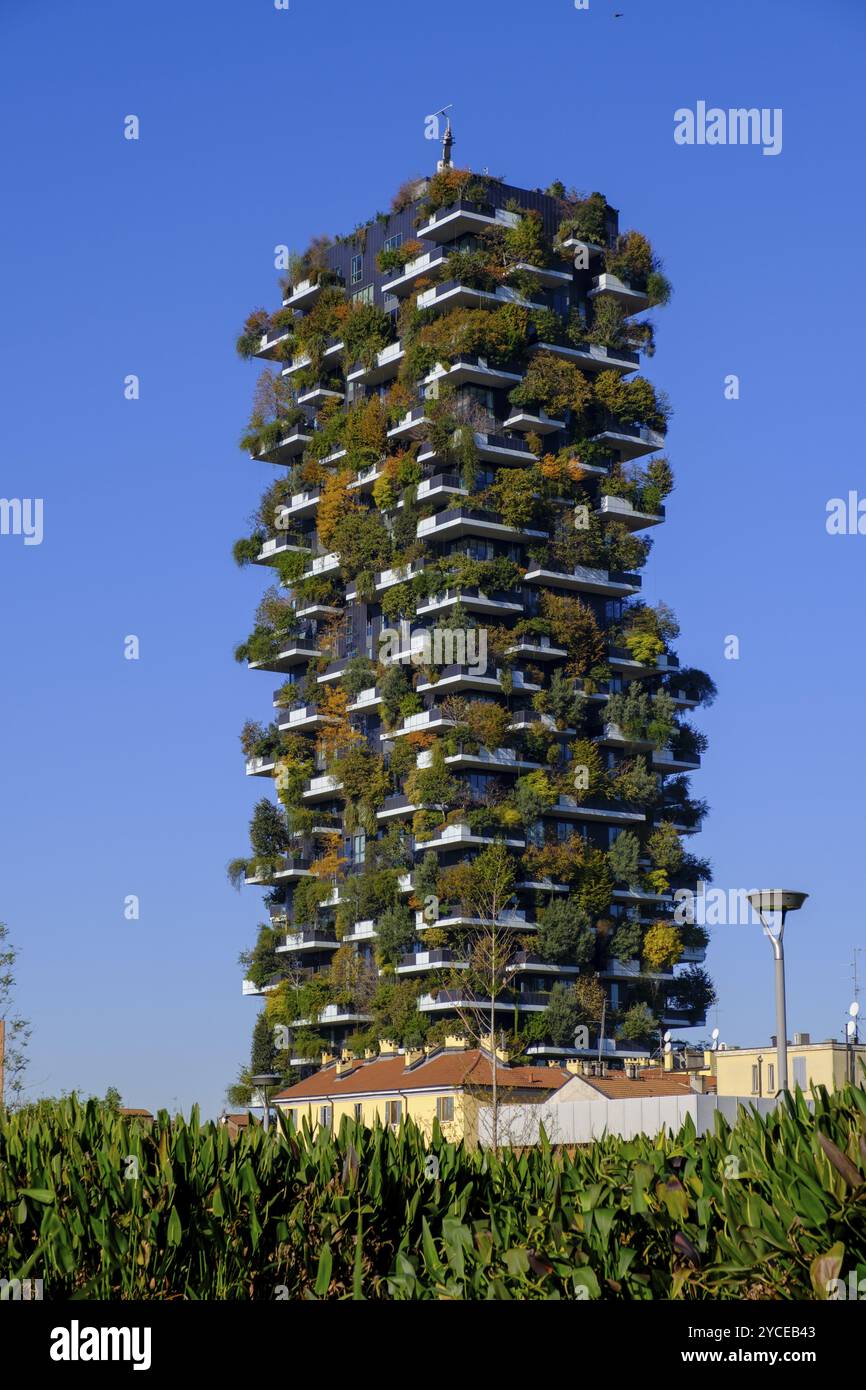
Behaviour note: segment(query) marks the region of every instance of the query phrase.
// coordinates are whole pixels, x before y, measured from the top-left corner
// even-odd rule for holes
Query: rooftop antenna
[[[854,1001],[858,1001],[861,993],[858,977],[858,955],[863,952],[863,947],[853,946],[852,970],[853,990],[853,997]]]
[[[454,142],[450,118],[445,114],[452,109],[454,103],[450,103],[432,114],[437,116],[446,115],[446,128],[444,133],[442,158],[437,162],[437,172],[443,172],[453,167],[451,153]]]

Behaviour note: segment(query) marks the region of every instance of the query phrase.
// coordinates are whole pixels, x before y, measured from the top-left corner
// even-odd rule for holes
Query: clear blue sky
[[[431,9],[396,0],[293,0],[287,13],[265,0],[2,3],[2,14],[2,431],[0,496],[44,498],[43,545],[0,536],[4,648],[0,910],[21,949],[18,1004],[34,1025],[29,1078],[33,1094],[119,1086],[128,1105],[201,1105],[213,1115],[248,1046],[257,1002],[241,999],[237,953],[254,939],[261,895],[230,890],[223,865],[246,848],[247,819],[260,786],[245,781],[237,735],[244,718],[266,716],[273,680],[236,667],[231,647],[248,632],[263,573],[236,571],[229,553],[270,473],[237,450],[256,371],[233,356],[234,335],[252,306],[277,304],[273,246],[349,229],[383,207],[406,176],[429,170],[437,152],[423,137],[425,114],[453,101],[458,160],[533,187],[557,178],[586,191],[600,189],[661,251],[676,297],[658,316],[660,348],[649,372],[675,404],[669,452],[679,480],[644,581],[648,598],[669,600],[682,620],[681,659],[711,671],[721,693],[702,720],[712,744],[695,788],[713,807],[699,846],[723,888],[775,881],[810,891],[808,907],[789,926],[789,1025],[822,1038],[843,1026],[853,946],[866,943],[862,897],[864,750],[860,704],[866,668],[861,628],[866,538],[825,534],[826,500],[866,486],[861,441],[864,218],[862,72],[866,15],[859,0],[595,1],[582,13],[568,0],[441,0]],[[757,928],[718,928],[707,961],[719,988],[722,1037],[747,1044],[773,1031],[771,955]],[[708,105],[782,107],[783,151],[675,146],[673,111],[705,99]],[[123,378],[140,375],[141,400],[124,401]],[[741,400],[723,399],[725,374],[741,377]],[[141,660],[123,660],[125,635],[140,637]],[[122,138],[126,115],[140,116],[140,141]],[[123,919],[127,894],[140,895],[140,921]],[[722,658],[726,635],[740,637],[740,661]]]

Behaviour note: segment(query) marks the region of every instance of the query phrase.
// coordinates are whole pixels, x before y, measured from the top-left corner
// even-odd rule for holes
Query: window
[[[441,1123],[454,1121],[454,1100],[453,1096],[436,1097],[436,1117]]]
[[[319,1107],[319,1123],[322,1128],[331,1129],[333,1120],[333,1109],[331,1105],[323,1105]]]
[[[361,865],[365,863],[366,851],[366,834],[362,832],[352,837],[351,845],[351,854],[353,862],[357,865]]]
[[[610,622],[619,622],[622,617],[622,600],[617,599],[615,600],[609,600],[605,602],[605,619]]]
[[[352,257],[351,266],[351,284],[359,284],[363,276],[363,255],[357,254]]]
[[[384,245],[384,249],[386,252],[395,250],[399,248],[403,241],[403,233],[398,233],[385,240]]]
[[[776,1088],[775,1083],[775,1068],[774,1064],[770,1063],[767,1069],[767,1085],[768,1093],[773,1094]]]
[[[362,1103],[358,1102],[353,1105],[354,1120],[357,1122],[361,1122],[363,1117],[363,1107]]]
[[[398,1100],[385,1101],[385,1125],[397,1125],[400,1123],[402,1114],[402,1102]]]
[[[801,1056],[794,1058],[793,1065],[793,1078],[794,1086],[799,1086],[804,1092],[807,1088],[806,1058]]]
[[[363,304],[372,305],[374,302],[374,290],[372,285],[368,285],[361,290],[354,293],[352,297],[353,304]]]
[[[756,1096],[759,1092],[759,1065],[752,1065],[752,1078],[751,1093]]]

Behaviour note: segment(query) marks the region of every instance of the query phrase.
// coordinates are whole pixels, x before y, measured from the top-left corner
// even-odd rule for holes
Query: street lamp
[[[858,1023],[858,1017],[860,1009],[859,1003],[855,1000],[849,1007],[849,1019],[846,1026],[846,1037],[848,1060],[848,1080],[852,1085],[856,1080],[856,1064],[854,1047],[859,1042]]]
[[[770,890],[755,890],[748,894],[748,900],[759,917],[765,934],[771,942],[775,961],[775,987],[777,1043],[777,1093],[788,1089],[786,1002],[783,939],[786,915],[790,911],[799,909],[809,895],[795,890],[774,889]],[[776,916],[778,920],[774,927],[767,920],[767,916]]]
[[[256,1103],[256,1097],[257,1093],[263,1108],[263,1127],[266,1133],[269,1128],[270,1115],[269,1098],[268,1094],[269,1088],[281,1081],[278,1073],[262,1073],[251,1077],[251,1083],[253,1090],[253,1103]]]

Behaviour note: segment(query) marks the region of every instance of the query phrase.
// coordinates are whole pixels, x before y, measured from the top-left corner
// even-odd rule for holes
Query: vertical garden
[[[710,875],[688,846],[707,809],[689,790],[705,744],[692,713],[716,694],[709,676],[679,662],[674,610],[641,599],[642,576],[675,479],[664,449],[671,406],[642,369],[655,350],[653,313],[671,294],[657,255],[642,232],[625,229],[602,194],[579,195],[557,182],[541,193],[447,166],[398,190],[391,209],[344,237],[318,239],[291,261],[278,310],[255,309],[238,339],[238,354],[260,364],[242,449],[266,485],[234,558],[265,570],[261,601],[235,657],[249,667],[257,714],[240,732],[247,774],[263,781],[246,855],[228,866],[231,881],[264,890],[264,921],[243,960],[246,992],[263,999],[250,1058],[233,1093],[246,1100],[249,1073],[273,1069],[287,1078],[342,1050],[369,1051],[385,1036],[402,1045],[435,1044],[454,1032],[482,1040],[492,1031],[516,1055],[550,1060],[600,1047],[630,1057],[658,1044],[659,1029],[700,1026],[715,992],[703,966],[706,932],[674,917],[674,892]]]

